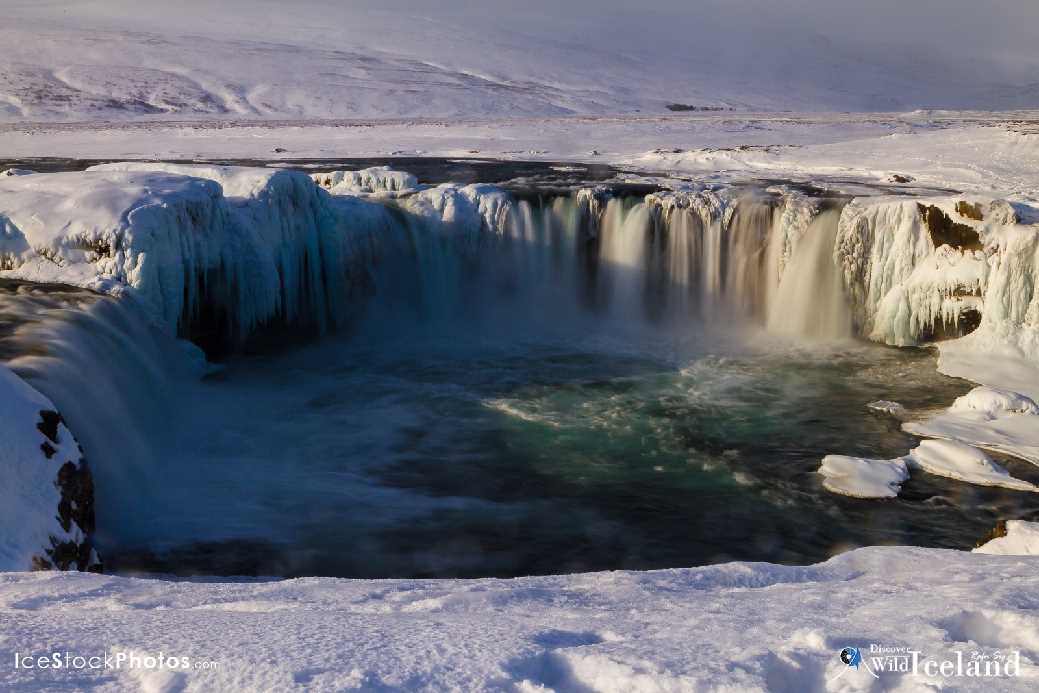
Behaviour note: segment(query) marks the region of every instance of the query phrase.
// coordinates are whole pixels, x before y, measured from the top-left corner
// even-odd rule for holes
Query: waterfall
[[[509,321],[566,320],[594,316],[616,320],[730,325],[750,322],[787,336],[836,339],[849,336],[843,285],[833,258],[838,210],[819,211],[818,204],[800,197],[742,193],[722,205],[716,200],[624,197],[584,192],[538,200],[509,200],[507,211],[475,233],[468,225],[462,233],[439,217],[423,213],[420,202],[387,203],[391,220],[377,233],[366,232],[374,247],[369,273],[374,287],[366,312],[386,323],[401,321],[423,322],[508,316]]]
[[[813,219],[793,250],[792,256],[783,268],[782,277],[769,296],[767,326],[770,331],[788,336],[827,340],[846,339],[852,337],[852,317],[846,298],[840,271],[834,260],[834,250],[840,213],[836,210],[824,210]]]
[[[456,338],[500,336],[506,327],[531,338],[554,327],[610,321],[631,325],[651,324],[663,328],[755,324],[785,335],[823,339],[847,338],[851,330],[841,277],[833,259],[838,211],[823,211],[774,195],[743,195],[726,200],[699,193],[663,203],[657,198],[580,193],[540,199],[505,199],[499,190],[452,190],[379,201],[333,200],[341,213],[325,225],[339,234],[319,253],[326,265],[331,257],[341,257],[344,265],[309,282],[311,295],[291,302],[323,313],[337,309],[330,322],[353,329],[372,329],[389,339],[406,339],[406,330],[418,325],[467,323]],[[172,337],[132,295],[116,299],[80,292],[60,304],[41,304],[5,295],[5,313],[25,313],[14,333],[0,340],[1,353],[15,371],[55,402],[90,459],[97,483],[98,542],[103,543],[115,533],[122,544],[147,541],[152,519],[139,517],[149,494],[163,494],[162,479],[193,472],[176,468],[181,460],[169,458],[171,424],[207,392],[199,383],[207,368],[200,350]],[[204,296],[213,301],[235,294],[211,285]],[[226,304],[204,308],[225,316],[236,307],[231,297]],[[287,321],[273,326],[289,335],[299,328]],[[314,269],[302,260],[300,274]]]
[[[203,353],[188,343],[173,339],[155,326],[132,300],[120,301],[75,290],[44,303],[30,294],[0,294],[0,308],[15,328],[4,340],[4,353],[15,356],[7,363],[19,375],[52,400],[79,441],[92,468],[95,486],[99,543],[104,543],[116,530],[122,536],[139,531],[146,538],[147,518],[131,517],[124,509],[131,499],[147,493],[161,493],[161,483],[155,483],[165,467],[160,453],[168,423],[184,413],[178,409],[191,401],[180,394],[198,380],[205,367]]]

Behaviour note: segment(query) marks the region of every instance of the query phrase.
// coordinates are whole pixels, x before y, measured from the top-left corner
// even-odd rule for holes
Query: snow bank
[[[972,551],[976,553],[999,555],[1008,555],[1031,556],[1039,555],[1039,523],[1016,520],[1010,520],[1005,523],[1005,535],[993,539]]]
[[[92,548],[93,516],[93,492],[90,474],[77,443],[50,401],[4,366],[0,364],[0,440],[3,446],[0,461],[0,486],[4,491],[0,513],[0,569],[5,571],[57,567],[61,569],[78,568],[86,571],[100,564]]]
[[[818,472],[824,476],[823,486],[829,491],[844,495],[861,498],[895,498],[901,489],[901,484],[910,477],[906,462],[901,459],[886,460],[861,458],[838,455],[826,455]]]
[[[29,654],[70,651],[74,656],[123,651],[190,658],[187,669],[156,671],[132,669],[81,671],[0,667],[0,689],[35,690],[73,685],[78,689],[151,689],[188,691],[449,691],[847,691],[888,689],[1033,690],[1039,682],[1039,618],[1026,596],[1039,590],[1035,559],[905,547],[875,547],[846,552],[820,565],[800,567],[745,563],[645,572],[611,572],[498,580],[345,580],[314,578],[269,582],[173,582],[69,573],[6,574],[0,582],[0,629],[6,650]],[[994,679],[937,672],[930,676],[880,672],[880,682],[861,669],[847,669],[838,656],[843,647],[861,647],[866,658],[872,644],[920,650],[922,658],[955,659],[957,654],[1021,651],[1019,677]],[[929,567],[925,585],[921,583],[921,566]]]

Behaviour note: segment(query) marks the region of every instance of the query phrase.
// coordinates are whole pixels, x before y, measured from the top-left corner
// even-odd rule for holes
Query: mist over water
[[[516,203],[495,243],[468,243],[387,203],[391,218],[369,269],[371,294],[348,329],[320,339],[235,355],[208,370],[196,349],[157,332],[130,303],[101,299],[56,305],[49,320],[22,324],[13,340],[23,353],[11,364],[57,403],[87,452],[97,480],[98,542],[109,566],[122,571],[366,576],[513,575],[599,569],[688,566],[731,559],[808,563],[855,544],[900,543],[969,547],[1020,495],[921,476],[908,481],[900,498],[883,504],[856,501],[823,492],[816,468],[828,452],[892,458],[913,446],[896,421],[865,411],[874,399],[896,399],[916,414],[946,404],[969,387],[935,372],[931,353],[866,345],[851,339],[851,319],[832,260],[837,213],[822,211],[798,235],[785,231],[782,212],[768,195],[748,196],[724,222],[685,208],[665,209],[634,198],[573,195]],[[14,310],[26,298],[6,295],[4,304]]]

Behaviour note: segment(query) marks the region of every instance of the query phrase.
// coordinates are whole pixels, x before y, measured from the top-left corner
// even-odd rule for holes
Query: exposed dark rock
[[[890,182],[899,183],[903,184],[912,182],[916,179],[911,176],[906,175],[902,174],[893,174],[889,179]]]
[[[978,548],[992,540],[1007,536],[1007,528],[1005,520],[999,520],[993,529],[975,544],[975,548]]]
[[[60,494],[56,518],[63,530],[75,538],[69,539],[50,536],[50,546],[43,549],[43,555],[32,556],[32,566],[33,570],[74,570],[100,572],[102,567],[94,548],[95,517],[94,502],[94,487],[91,471],[79,448],[75,445],[75,458],[66,460],[58,470],[54,483]],[[64,423],[60,414],[52,410],[41,410],[37,428],[47,439],[40,446],[47,459],[52,459],[58,452],[61,442],[59,432]]]
[[[667,109],[673,112],[694,112],[698,111],[705,112],[713,112],[731,110],[721,106],[700,106],[678,103],[671,103],[666,105]]]
[[[962,200],[957,202],[955,209],[957,213],[966,218],[978,221],[983,221],[984,217],[980,203],[974,203],[972,204]]]
[[[933,205],[925,205],[918,203],[917,207],[922,218],[926,224],[935,247],[947,245],[955,249],[966,250],[981,250],[983,246],[976,230],[969,225],[955,222],[938,207]]]
[[[62,417],[58,412],[49,410],[42,410],[39,412],[41,421],[37,424],[37,429],[51,441],[56,444],[60,442],[58,438],[58,426],[63,423]]]

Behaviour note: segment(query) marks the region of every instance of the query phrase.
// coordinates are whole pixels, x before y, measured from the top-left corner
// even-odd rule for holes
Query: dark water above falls
[[[816,470],[826,453],[895,458],[916,445],[893,417],[869,412],[865,405],[879,399],[900,401],[915,418],[947,405],[971,385],[936,373],[933,351],[882,347],[855,340],[831,257],[837,216],[826,209],[801,226],[768,198],[747,199],[724,223],[684,209],[663,216],[638,198],[598,201],[594,213],[573,196],[518,203],[498,241],[466,258],[442,235],[395,210],[379,239],[379,261],[370,266],[372,294],[360,318],[339,334],[232,357],[205,374],[196,350],[156,333],[131,306],[104,299],[0,292],[3,356],[57,403],[88,454],[97,480],[98,542],[108,570],[192,574],[323,575],[362,577],[521,575],[591,570],[663,568],[735,560],[811,563],[858,544],[902,544],[962,548],[973,546],[999,519],[1036,511],[1033,495],[973,486],[916,473],[894,501],[857,500],[827,493]],[[1004,461],[1016,477],[1039,479],[1030,465]]]

